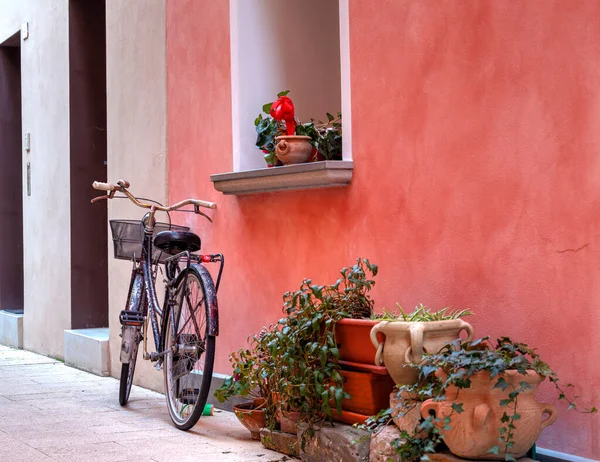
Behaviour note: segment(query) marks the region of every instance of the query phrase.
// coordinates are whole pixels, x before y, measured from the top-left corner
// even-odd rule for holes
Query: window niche
[[[210,176],[217,190],[230,194],[242,193],[222,190],[221,186],[235,182],[237,178],[244,181],[244,194],[254,192],[251,182],[262,182],[255,192],[282,189],[300,189],[311,187],[343,186],[348,184],[352,173],[350,112],[348,10],[348,0],[230,0],[232,99],[233,172]],[[304,123],[311,119],[326,120],[326,113],[343,112],[343,161],[323,162],[321,166],[302,164],[268,169],[261,151],[255,147],[256,135],[254,121],[265,103],[275,100],[281,90],[289,90],[295,105],[296,117]],[[299,183],[290,176],[286,176],[285,181],[274,177],[293,174],[298,172],[305,181],[307,172],[323,177],[314,184]],[[278,184],[285,184],[286,187],[274,186],[270,189],[260,180],[263,176]],[[336,182],[328,183],[335,176]]]

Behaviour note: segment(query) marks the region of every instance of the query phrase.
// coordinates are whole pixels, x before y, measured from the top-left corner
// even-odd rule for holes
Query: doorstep
[[[22,349],[23,347],[23,310],[0,310],[0,344],[1,344],[15,348]]]
[[[89,328],[87,329],[64,330],[64,359],[66,365],[77,368],[96,375],[105,376],[109,375],[109,328]]]

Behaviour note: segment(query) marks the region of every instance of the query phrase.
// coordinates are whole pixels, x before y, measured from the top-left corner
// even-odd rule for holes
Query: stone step
[[[0,344],[1,344],[15,348],[22,349],[23,347],[23,310],[14,310],[0,310]]]
[[[65,364],[100,376],[109,376],[109,328],[90,328],[88,329],[64,330],[64,356]]]

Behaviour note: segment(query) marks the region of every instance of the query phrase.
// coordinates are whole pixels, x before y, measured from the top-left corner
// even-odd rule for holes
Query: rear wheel
[[[166,399],[171,419],[176,427],[183,430],[188,430],[196,424],[201,415],[207,400],[212,376],[215,348],[215,337],[208,335],[208,318],[211,301],[206,293],[213,294],[212,281],[207,274],[201,274],[193,267],[181,275],[175,299],[163,330],[165,337],[165,350],[169,350],[164,359],[164,370]]]
[[[129,399],[137,358],[139,344],[142,338],[141,327],[131,326],[123,326],[122,330],[121,355],[122,364],[119,391],[119,402],[121,406],[126,405]],[[145,297],[143,291],[143,276],[141,272],[138,272],[132,282],[126,310],[135,311],[140,311],[144,309],[144,305]]]

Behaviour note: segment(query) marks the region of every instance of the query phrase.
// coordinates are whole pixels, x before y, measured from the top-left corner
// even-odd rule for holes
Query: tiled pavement
[[[179,431],[171,425],[163,395],[138,387],[133,388],[128,406],[123,408],[118,405],[118,381],[113,378],[96,376],[66,366],[61,362],[22,350],[17,350],[0,345],[0,462],[65,461],[138,461],[262,461],[286,460],[281,454],[264,449],[260,443],[250,439],[249,432],[242,427],[232,413],[215,410],[215,416],[202,417],[194,429],[187,432]]]

